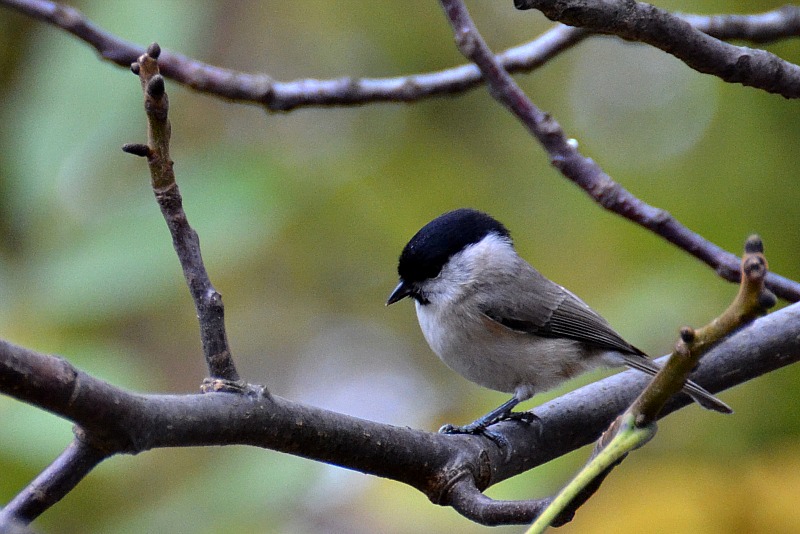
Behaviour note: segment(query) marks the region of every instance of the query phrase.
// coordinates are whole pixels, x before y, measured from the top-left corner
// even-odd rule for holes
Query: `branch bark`
[[[611,420],[630,403],[648,379],[631,371],[583,388],[537,408],[538,425],[534,428],[507,422],[496,427],[508,440],[510,450],[499,450],[493,442],[474,436],[448,436],[379,424],[269,396],[263,387],[245,388],[245,394],[218,392],[196,395],[141,395],[122,390],[81,372],[62,359],[47,356],[0,341],[0,391],[76,422],[76,441],[0,513],[0,524],[19,518],[30,521],[56,502],[106,457],[119,453],[132,454],[159,447],[244,444],[281,451],[404,482],[424,492],[433,502],[452,506],[466,516],[488,525],[527,522],[550,500],[494,501],[481,493],[485,488],[595,440]],[[534,106],[514,83],[507,69],[532,69],[589,35],[587,30],[558,26],[532,42],[495,57],[480,37],[459,0],[442,0],[464,54],[476,63],[441,72],[378,80],[302,80],[281,84],[264,75],[248,75],[203,64],[176,54],[163,54],[160,59],[166,74],[199,90],[238,100],[259,103],[273,110],[286,110],[301,106],[353,104],[384,100],[412,101],[436,94],[464,91],[486,79],[493,94],[517,116],[546,149],[554,165],[603,206],[650,229],[703,260],[729,280],[738,280],[738,258],[689,231],[664,211],[645,204],[618,185],[593,162],[580,154],[555,120]],[[168,154],[169,129],[162,77],[142,76],[152,133],[150,145],[128,145],[129,151],[154,161],[153,183],[200,316],[207,305],[212,312],[206,323],[201,316],[201,332],[212,376],[238,380],[227,346],[221,305],[201,263],[198,237],[186,222]],[[796,304],[758,321],[714,348],[705,358],[694,377],[713,393],[800,359],[800,309]],[[126,66],[144,51],[95,27],[74,9],[42,0],[0,0],[1,4],[63,28],[95,47],[104,58]],[[675,18],[730,38],[741,36],[756,40],[798,31],[798,9],[784,8],[751,18]],[[800,284],[770,274],[767,284],[774,292],[790,300],[800,300]],[[763,76],[775,75],[774,65],[757,54],[755,68],[749,59],[736,65],[745,73],[764,68]],[[687,405],[689,398],[673,397],[662,415]],[[794,77],[792,69],[779,63],[777,68]]]
[[[601,33],[611,34],[630,40],[650,44],[674,56],[699,72],[716,76],[729,83],[736,83],[757,88],[789,98],[800,98],[800,67],[784,60],[766,51],[732,45],[708,35],[693,27],[689,21],[652,5],[632,0],[514,0],[514,5],[519,9],[537,9],[551,20]],[[783,12],[788,14],[794,12],[788,5]],[[793,27],[799,23],[795,20],[788,24]]]
[[[568,179],[580,187],[596,202],[608,210],[641,225],[691,254],[711,267],[723,278],[732,282],[740,282],[739,258],[685,227],[666,211],[647,204],[633,195],[603,171],[599,164],[580,153],[575,142],[568,138],[558,122],[549,114],[538,108],[521,89],[491,51],[479,33],[466,8],[460,0],[440,0],[453,29],[457,46],[463,55],[474,62],[482,72],[492,96],[513,114],[544,148],[554,166]],[[771,272],[766,279],[766,286],[778,296],[792,302],[800,300],[800,284]]]
[[[0,532],[4,532],[2,525],[18,521],[28,523],[55,504],[70,492],[95,466],[108,457],[107,453],[84,441],[80,437],[76,438],[59,457],[38,476],[4,508],[0,512]]]
[[[527,520],[543,506],[543,500],[509,502],[487,500],[479,491],[596,440],[609,423],[630,404],[649,380],[644,374],[627,371],[579,389],[536,408],[539,425],[529,426],[507,421],[494,427],[510,442],[509,451],[499,449],[492,441],[478,436],[444,435],[372,422],[274,397],[253,394],[212,393],[192,395],[142,395],[122,390],[78,370],[61,358],[44,355],[0,341],[0,392],[69,419],[85,430],[84,442],[108,455],[119,453],[136,454],[153,448],[242,444],[276,450],[403,482],[425,493],[434,503],[455,506],[460,512],[486,524],[505,524]],[[795,304],[755,321],[708,352],[691,378],[715,393],[800,360],[800,304]],[[665,406],[662,417],[691,403],[688,397],[676,396]],[[23,502],[16,509],[31,507]]]
[[[461,92],[480,84],[487,73],[476,65],[465,65],[438,72],[383,79],[298,80],[293,82],[277,82],[267,75],[242,73],[206,64],[178,54],[163,51],[159,58],[159,65],[164,75],[197,90],[232,100],[263,105],[274,111],[288,111],[299,107],[366,104],[372,102],[396,101],[410,102],[436,95]],[[581,187],[603,207],[644,227],[701,260],[730,282],[739,282],[738,257],[688,229],[667,212],[641,201],[613,180],[593,161],[580,155],[570,144],[556,121],[533,106],[518,87],[506,99],[505,105],[523,121],[539,121],[543,128],[540,134],[558,145],[544,145],[553,163],[568,178]],[[76,9],[46,0],[0,0],[1,4],[67,31],[94,47],[103,58],[127,67],[144,52],[144,48],[124,41],[92,24]],[[752,15],[672,15],[672,17],[720,39],[749,39],[760,43],[800,34],[800,6],[785,6],[773,11]],[[591,34],[587,29],[556,26],[535,40],[493,56],[487,46],[482,49],[484,69],[489,67],[497,73],[492,91],[498,91],[498,77],[503,78],[502,84],[516,87],[508,72],[533,70]],[[792,302],[800,300],[800,284],[770,271],[766,281],[767,287],[779,297]],[[556,4],[539,3],[544,7]]]
[[[159,71],[158,59],[161,53],[160,47],[155,43],[131,65],[132,71],[139,76],[144,96],[144,106],[147,118],[148,144],[127,144],[123,146],[123,151],[146,158],[151,175],[151,183],[154,194],[171,235],[174,247],[183,271],[184,277],[195,305],[200,329],[200,336],[205,357],[211,378],[233,383],[240,380],[229,347],[224,319],[224,308],[221,296],[211,282],[202,258],[199,237],[188,221],[170,157],[171,124],[168,117],[169,103],[164,80]]]
[[[299,107],[346,106],[378,102],[411,102],[435,96],[459,93],[481,85],[482,73],[473,65],[464,65],[434,72],[387,78],[365,78],[345,77],[327,80],[309,79],[281,82],[265,74],[247,73],[214,66],[165,49],[160,59],[161,70],[165,76],[199,91],[234,101],[260,105],[271,111],[289,111]],[[93,47],[103,59],[126,68],[146,51],[144,47],[124,40],[96,26],[77,9],[47,0],[0,0],[0,4],[66,31]],[[787,6],[762,14],[733,16],[671,15],[698,30],[718,39],[742,39],[763,43],[800,35],[800,6]],[[580,28],[559,25],[549,30],[536,39],[498,54],[498,59],[509,72],[530,72],[592,34],[592,27]]]

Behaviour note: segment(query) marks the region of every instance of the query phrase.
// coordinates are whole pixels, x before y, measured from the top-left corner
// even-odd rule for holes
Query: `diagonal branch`
[[[630,40],[650,44],[676,57],[697,71],[716,76],[727,82],[736,83],[757,88],[789,98],[800,98],[800,67],[784,60],[767,51],[732,45],[708,35],[693,27],[688,21],[652,5],[632,0],[514,0],[514,5],[519,9],[536,9],[552,20],[598,32],[615,35]],[[787,6],[783,13],[797,13]],[[794,26],[798,24],[795,19],[790,25]]]
[[[701,358],[711,347],[742,326],[767,313],[777,303],[774,294],[764,288],[764,281],[768,268],[761,237],[752,234],[745,242],[744,251],[741,261],[741,281],[737,295],[725,311],[707,324],[697,329],[685,326],[681,329],[680,336],[668,361],[628,410],[635,418],[637,427],[653,423],[663,404],[683,387],[688,376],[697,365]]]
[[[108,457],[108,453],[103,452],[80,438],[76,437],[63,453],[21,492],[0,511],[0,532],[4,532],[2,525],[7,522],[14,521],[28,523],[62,499],[68,493],[100,462]]]
[[[727,309],[719,316],[697,330],[690,327],[682,327],[680,337],[666,363],[627,410],[615,420],[596,443],[592,455],[585,465],[560,492],[537,518],[527,533],[543,532],[548,526],[559,522],[596,491],[604,478],[632,452],[650,441],[657,432],[656,420],[664,405],[685,386],[687,378],[697,366],[703,354],[720,341],[754,319],[764,315],[776,302],[775,296],[763,287],[764,277],[768,269],[761,239],[754,234],[747,239],[741,264],[742,278],[738,293]]]
[[[568,139],[558,122],[550,115],[542,111],[530,100],[496,58],[480,35],[462,2],[455,0],[440,0],[454,30],[457,45],[462,54],[474,62],[484,75],[491,94],[515,116],[541,144],[550,158],[552,163],[563,175],[583,189],[590,197],[606,209],[631,220],[661,236],[713,268],[721,277],[733,282],[739,282],[739,258],[685,227],[666,211],[652,206],[637,198],[606,174],[596,162],[584,156],[578,151],[576,143]],[[800,284],[770,272],[767,278],[767,286],[778,296],[790,301],[800,301]]]
[[[485,44],[479,51],[484,57],[481,65],[469,64],[438,72],[383,79],[300,80],[292,82],[276,82],[266,75],[242,73],[209,65],[175,53],[163,52],[158,60],[162,73],[197,90],[237,101],[261,104],[272,110],[287,111],[298,107],[364,104],[369,102],[396,101],[410,102],[435,95],[460,92],[476,86],[483,80],[488,67],[493,73],[489,80],[495,89],[500,85],[505,86],[504,104],[532,131],[542,126],[540,136],[557,140],[558,147],[543,143],[555,166],[604,207],[645,227],[707,264],[726,280],[738,283],[738,257],[686,228],[665,211],[642,202],[615,182],[594,163],[571,148],[557,123],[530,103],[507,73],[534,69],[590,34],[587,30],[558,25],[532,41],[492,57]],[[1,4],[63,29],[94,47],[102,57],[119,65],[129,66],[145,50],[96,27],[74,8],[46,0],[0,0]],[[774,11],[752,15],[672,15],[711,36],[728,39],[749,39],[760,43],[800,34],[800,6],[785,6]],[[800,300],[800,284],[770,272],[766,284],[777,296],[790,301]]]

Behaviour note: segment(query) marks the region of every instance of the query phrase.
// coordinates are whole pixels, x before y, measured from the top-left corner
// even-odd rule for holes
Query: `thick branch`
[[[58,414],[87,429],[87,438],[97,435],[104,450],[134,453],[158,447],[244,444],[277,450],[404,482],[424,492],[436,504],[457,504],[460,510],[471,509],[485,523],[506,523],[530,514],[522,509],[541,505],[541,501],[523,501],[512,505],[501,501],[497,508],[484,498],[473,504],[465,494],[459,479],[470,476],[479,490],[551,460],[593,441],[631,402],[649,379],[635,370],[622,373],[570,393],[535,409],[540,422],[532,427],[507,421],[494,427],[509,440],[510,451],[501,450],[492,442],[481,437],[441,435],[371,422],[274,397],[220,393],[197,395],[140,395],[126,392],[77,370],[64,360],[0,342],[0,392]],[[795,304],[757,320],[710,350],[692,378],[714,393],[800,360],[800,304]],[[689,397],[675,396],[667,405],[662,416],[691,403]]]
[[[615,35],[626,39],[650,44],[676,57],[697,71],[716,76],[728,82],[757,88],[789,98],[800,98],[800,68],[764,50],[735,46],[710,36],[693,27],[688,21],[652,5],[632,0],[515,0],[515,6],[520,9],[536,9],[552,20],[598,32]],[[795,13],[789,8],[785,8],[787,13]]]

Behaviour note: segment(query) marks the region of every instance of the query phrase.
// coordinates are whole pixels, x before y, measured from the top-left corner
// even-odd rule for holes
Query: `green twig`
[[[616,465],[622,462],[628,453],[643,445],[653,438],[657,430],[656,419],[666,402],[683,388],[688,376],[697,365],[703,354],[728,335],[765,313],[776,303],[776,297],[763,285],[768,269],[761,239],[757,236],[750,236],[745,243],[745,251],[741,263],[741,279],[739,292],[729,307],[718,317],[702,328],[683,327],[674,351],[665,365],[623,415],[617,418],[596,444],[594,453],[585,466],[553,500],[532,525],[526,534],[541,533],[580,496],[583,502],[588,498],[587,492],[593,492]]]
[[[645,426],[636,425],[635,417],[628,412],[624,417],[619,419],[619,428],[614,428],[612,432],[604,434],[613,436],[608,444],[597,448],[592,458],[570,482],[553,500],[526,532],[526,534],[539,534],[545,531],[550,525],[578,496],[582,491],[594,481],[606,474],[624,459],[627,454],[648,442],[656,434],[656,427],[655,423]]]

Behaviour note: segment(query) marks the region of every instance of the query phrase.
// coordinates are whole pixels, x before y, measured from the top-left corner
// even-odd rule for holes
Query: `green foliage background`
[[[342,109],[303,109],[281,115],[204,96],[168,81],[174,135],[172,152],[189,219],[199,233],[211,278],[224,297],[233,352],[242,375],[279,395],[379,421],[434,430],[446,422],[467,422],[505,400],[505,396],[465,382],[433,356],[420,335],[410,303],[384,310],[383,303],[396,282],[395,263],[401,247],[421,225],[447,209],[467,205],[487,210],[511,227],[520,253],[546,274],[584,297],[632,342],[655,355],[667,352],[681,324],[701,325],[724,308],[737,290],[692,258],[638,227],[601,210],[550,167],[541,148],[484,90],[411,104],[378,104]],[[98,60],[91,49],[63,32],[0,8],[0,337],[31,348],[62,355],[75,365],[114,384],[143,392],[194,392],[205,375],[194,312],[142,161],[119,151],[121,144],[145,140],[139,83],[128,71]],[[626,188],[728,250],[739,252],[748,233],[761,233],[774,271],[799,279],[799,103],[696,73],[663,53],[608,37],[584,42],[533,74],[516,76],[533,100],[556,117],[587,153]],[[34,525],[42,532],[383,532],[486,531],[402,485],[256,448],[161,450],[107,461]],[[795,405],[800,371],[790,367],[721,395],[737,412],[728,418],[692,407],[663,421],[657,439],[627,460],[563,532],[790,532],[800,523],[795,497],[800,489],[800,422]],[[350,76],[382,77],[442,69],[462,62],[437,2],[303,2],[87,1],[73,2],[98,25],[133,43],[151,43],[233,70],[267,73],[280,80]],[[72,437],[69,423],[0,396],[0,503],[5,503],[59,453]],[[496,50],[530,39],[551,25],[535,12],[516,12],[510,2],[469,2],[481,31]],[[556,491],[588,453],[582,450],[489,490],[492,496],[521,499]],[[660,7],[702,13],[763,11],[780,4],[755,1],[671,3]],[[795,39],[768,48],[794,63],[800,61],[800,44]],[[527,403],[526,408],[601,375],[595,374]]]

